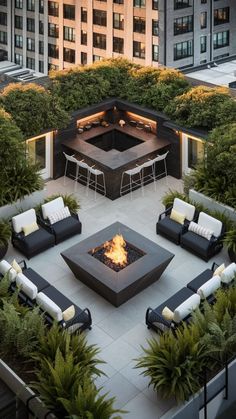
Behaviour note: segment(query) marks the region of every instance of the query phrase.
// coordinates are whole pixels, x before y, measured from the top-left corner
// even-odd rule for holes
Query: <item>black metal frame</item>
[[[181,228],[179,236],[177,240],[174,240],[174,238],[167,234],[166,235],[164,231],[159,231],[158,228],[158,223],[165,218],[170,215],[171,211],[173,208],[173,206],[170,207],[165,209],[158,217],[158,221],[156,224],[156,233],[162,235],[171,241],[178,245],[180,244],[181,237],[184,233],[188,231],[188,227],[190,223],[191,222],[186,219],[185,218],[184,223]],[[194,221],[195,217],[195,215],[193,219]],[[178,224],[177,222],[176,224]]]

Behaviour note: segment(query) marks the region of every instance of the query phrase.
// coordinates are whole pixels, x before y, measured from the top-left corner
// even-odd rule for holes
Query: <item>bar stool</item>
[[[153,167],[154,179],[155,181],[160,177],[164,175],[165,175],[166,179],[167,186],[168,184],[167,177],[167,173],[166,158],[169,152],[169,149],[165,154],[161,155],[159,155],[154,159],[153,160]],[[163,172],[156,175],[156,163],[163,161],[164,165],[164,170]]]
[[[129,192],[131,193],[131,200],[132,198],[132,192],[135,187],[140,186],[142,187],[142,176],[141,178],[142,165],[141,165],[123,172],[122,175],[120,189],[120,195],[121,197],[124,193]],[[124,184],[124,177],[127,176],[129,177],[129,181],[128,182]],[[135,175],[137,177],[138,175],[138,180],[136,180],[134,179]]]
[[[77,164],[78,160],[73,156],[75,155],[68,155],[67,153],[63,152],[64,155],[66,160],[64,174],[64,187],[66,184],[65,179],[67,174],[68,164],[70,162],[75,164],[76,166],[76,175],[72,177],[76,178],[77,174]]]
[[[83,160],[77,160],[76,177],[76,185],[75,189],[76,191],[77,187],[78,180],[87,187],[88,186],[89,174],[89,168],[90,166]],[[85,174],[82,173],[80,169],[83,169],[85,173]]]
[[[88,173],[87,192],[90,185],[94,187],[95,195],[95,201],[96,199],[96,195],[97,191],[102,193],[105,197],[106,193],[105,176],[103,172],[100,170],[96,169],[92,166],[88,166]],[[100,175],[102,179],[100,184],[98,181],[98,178]]]
[[[142,182],[143,187],[148,181],[149,180],[153,181],[155,180],[155,159],[150,159],[142,164],[141,176]],[[148,169],[146,168],[151,168],[150,173],[149,173],[145,175],[144,174],[145,169]],[[156,190],[156,184],[154,181],[154,189]]]

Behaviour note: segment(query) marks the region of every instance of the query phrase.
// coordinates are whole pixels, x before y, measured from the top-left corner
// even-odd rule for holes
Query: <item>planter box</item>
[[[228,400],[224,399],[225,393],[224,389],[222,390],[225,384],[225,370],[220,371],[213,379],[208,382],[207,387],[207,398],[208,400],[212,399],[207,406],[208,419],[212,419],[221,414],[231,406],[236,400],[236,394],[235,390],[236,384],[236,359],[229,364],[228,369]],[[204,389],[202,388],[199,393],[194,395],[190,400],[179,406],[174,407],[167,412],[161,419],[170,419],[168,418],[177,419],[195,419],[204,418],[203,410],[204,400]]]
[[[16,395],[18,399],[19,399],[26,405],[28,399],[35,395],[35,394],[19,376],[3,361],[0,358],[0,375],[1,379]],[[48,409],[44,406],[42,401],[37,397],[35,397],[30,400],[29,405],[30,410],[32,411],[37,419],[43,419],[46,417],[49,419],[54,419],[57,417],[51,413],[50,414]]]
[[[46,195],[46,189],[36,191],[30,195],[26,196],[21,200],[19,200],[12,204],[6,205],[2,207],[0,207],[0,218],[4,218],[7,219],[19,213],[27,210],[33,207],[34,207],[40,203],[45,199]]]
[[[236,222],[236,212],[233,208],[216,201],[213,199],[201,193],[194,190],[195,189],[190,189],[189,194],[189,198],[194,202],[203,204],[204,206],[210,210],[213,210],[218,211],[221,213],[223,213],[229,217],[232,221]]]

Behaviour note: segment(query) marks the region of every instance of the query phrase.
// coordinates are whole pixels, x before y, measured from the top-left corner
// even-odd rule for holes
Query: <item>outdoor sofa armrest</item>
[[[70,212],[71,216],[76,219],[80,221],[79,216],[79,214],[78,213]]]
[[[12,231],[12,237],[15,239],[22,240],[25,236],[23,232],[17,233],[13,230]]]
[[[213,273],[219,266],[216,262],[215,262],[213,262],[211,269]]]
[[[162,315],[161,315],[154,310],[150,307],[148,307],[148,309],[146,311],[146,323],[147,325],[151,325],[151,323],[154,323],[148,320],[149,314],[152,313],[154,315],[155,319],[154,321],[160,323],[161,323],[165,326],[169,328],[170,328],[170,323],[165,320]]]
[[[22,270],[27,269],[27,264],[25,260],[26,259],[23,259],[18,262],[18,263],[22,269]]]
[[[164,217],[165,219],[165,216],[169,215],[173,207],[173,206],[170,207],[165,210],[165,211],[160,214],[159,215],[159,221],[163,219]]]
[[[78,323],[85,323],[81,320],[83,319],[83,314],[87,314],[85,315],[88,316],[88,321],[86,324],[87,327],[90,328],[91,328],[92,320],[90,310],[87,308],[86,308],[83,310],[70,320],[66,321],[63,322],[63,327],[67,328]]]
[[[44,220],[41,214],[38,214],[37,217],[38,224],[47,231],[52,234],[53,232],[53,227],[48,220]]]

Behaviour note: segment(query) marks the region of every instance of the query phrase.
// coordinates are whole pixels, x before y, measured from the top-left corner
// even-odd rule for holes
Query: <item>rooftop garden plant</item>
[[[4,257],[6,253],[8,248],[8,244],[10,240],[11,236],[11,228],[10,223],[6,220],[4,220],[0,219],[0,260]]]
[[[204,86],[196,86],[177,96],[170,102],[168,104],[165,109],[165,113],[172,119],[182,126],[210,129],[228,123],[236,121],[236,102],[230,95],[228,89],[221,87],[217,87],[213,88]]]
[[[75,214],[79,211],[80,207],[79,201],[77,200],[73,194],[55,194],[48,196],[46,199],[35,208],[36,212],[39,213],[42,204],[49,202],[59,197],[62,197],[65,205],[66,206],[69,208],[70,212]]]
[[[4,108],[12,117],[14,121],[22,133],[24,138],[28,138],[39,134],[43,131],[51,129],[59,129],[66,126],[69,121],[69,115],[60,106],[58,101],[51,95],[50,91],[41,86],[32,83],[28,84],[16,83],[12,83],[5,88],[2,93],[0,99],[1,103]]]
[[[12,203],[35,191],[40,189],[44,186],[40,175],[38,171],[39,169],[37,165],[33,164],[25,158],[25,147],[22,134],[20,130],[12,119],[11,116],[2,109],[0,109],[0,157],[1,161],[0,182],[0,206]]]

